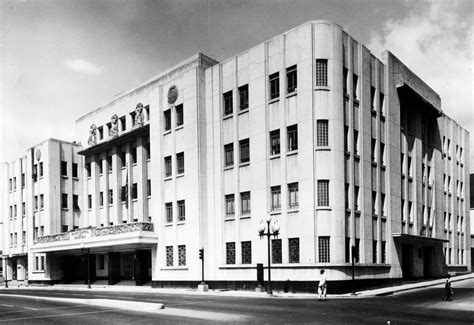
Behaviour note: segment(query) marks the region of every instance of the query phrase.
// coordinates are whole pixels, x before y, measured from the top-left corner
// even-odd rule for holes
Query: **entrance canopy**
[[[437,238],[428,237],[413,235],[401,233],[393,233],[392,236],[396,242],[397,241],[398,241],[405,244],[441,244],[445,242],[449,242],[449,240]]]
[[[56,252],[66,254],[83,252],[84,249],[88,249],[92,252],[100,252],[126,250],[140,248],[150,248],[158,244],[158,236],[154,231],[153,223],[143,222],[135,222],[137,223],[123,224],[105,227],[91,227],[78,229],[58,234],[40,237],[36,241],[35,245],[31,248],[31,252],[36,253]]]

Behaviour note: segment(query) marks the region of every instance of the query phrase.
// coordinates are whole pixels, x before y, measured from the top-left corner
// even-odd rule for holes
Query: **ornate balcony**
[[[157,234],[154,233],[154,224],[149,222],[136,222],[134,223],[124,224],[102,227],[90,227],[77,229],[62,233],[38,237],[32,249],[34,251],[55,251],[84,248],[111,246],[136,246],[156,244],[158,239]]]

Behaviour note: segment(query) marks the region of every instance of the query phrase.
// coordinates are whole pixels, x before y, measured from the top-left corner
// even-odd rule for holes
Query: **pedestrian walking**
[[[449,301],[453,300],[451,298],[453,294],[453,292],[450,279],[450,275],[448,273],[445,280],[445,295],[443,296],[443,300]]]
[[[324,299],[322,300],[326,301],[327,285],[326,277],[324,268],[321,270],[320,271],[320,278],[319,282],[318,287],[319,300]]]

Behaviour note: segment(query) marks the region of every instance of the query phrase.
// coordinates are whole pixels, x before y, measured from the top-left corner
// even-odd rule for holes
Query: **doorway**
[[[121,279],[124,280],[134,280],[134,253],[122,253],[122,259],[121,257],[122,262],[121,273]]]
[[[402,275],[403,279],[409,279],[413,277],[412,263],[413,259],[413,246],[408,244],[402,244]]]
[[[423,276],[426,280],[426,278],[431,278],[432,276],[432,260],[433,248],[429,246],[424,246],[423,249]]]

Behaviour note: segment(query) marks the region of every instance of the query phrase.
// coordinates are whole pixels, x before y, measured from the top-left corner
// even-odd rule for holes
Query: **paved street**
[[[284,323],[308,322],[319,323],[362,323],[385,324],[389,321],[393,324],[422,323],[453,324],[472,324],[474,320],[474,278],[454,283],[454,300],[450,302],[440,301],[443,290],[442,285],[400,293],[383,297],[335,297],[325,302],[320,302],[313,298],[251,297],[239,297],[228,295],[205,295],[144,292],[121,292],[65,290],[17,289],[0,290],[0,322],[46,324],[56,323],[61,324],[83,324],[98,323],[102,324],[151,323],[211,323],[215,322]],[[166,304],[164,309],[153,309],[154,304]],[[48,297],[48,300],[26,297]],[[138,307],[132,304],[137,302],[144,303]],[[115,309],[116,305],[128,309]]]

